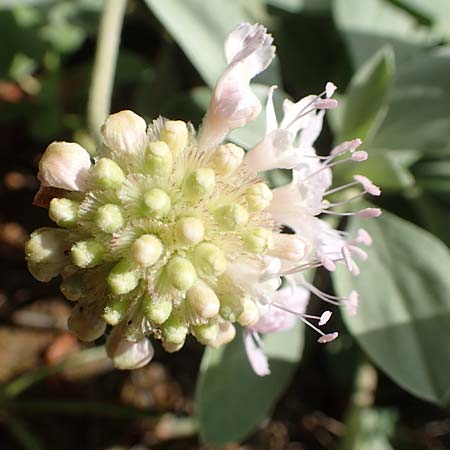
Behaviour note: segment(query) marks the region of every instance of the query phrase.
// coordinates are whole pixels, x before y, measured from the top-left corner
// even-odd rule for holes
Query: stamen
[[[328,343],[334,340],[338,337],[338,332],[334,332],[325,335],[319,338],[318,341],[320,343]]]
[[[336,156],[347,152],[352,152],[358,147],[362,144],[362,140],[358,138],[353,140],[344,142],[335,147],[330,153],[330,155]]]

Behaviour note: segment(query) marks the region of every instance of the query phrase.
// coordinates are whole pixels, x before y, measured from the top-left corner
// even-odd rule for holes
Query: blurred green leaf
[[[397,4],[418,15],[427,21],[432,23],[437,35],[449,39],[450,37],[450,9],[448,0],[431,0],[427,1],[419,0],[396,0]]]
[[[332,276],[338,295],[347,295],[351,289],[356,289],[360,296],[360,309],[355,317],[344,316],[349,329],[373,361],[400,385],[417,396],[446,406],[450,400],[450,387],[448,375],[450,371],[450,355],[448,351],[450,344],[450,279],[447,274],[450,263],[450,252],[442,242],[424,230],[385,211],[379,219],[366,221],[353,218],[349,227],[352,232],[362,226],[373,236],[374,244],[368,251],[369,259],[361,265],[362,269],[360,277],[353,277],[345,270],[339,270]]]
[[[368,144],[380,125],[386,114],[386,102],[388,93],[393,79],[394,71],[394,55],[390,47],[385,47],[379,51],[357,71],[350,82],[346,95],[339,137],[336,141],[340,142],[358,137]]]
[[[271,376],[259,377],[254,374],[248,363],[240,332],[231,343],[220,349],[207,348],[202,361],[200,377],[198,381],[196,401],[201,437],[209,445],[221,446],[233,442],[238,442],[246,438],[261,422],[269,413],[287,385],[301,357],[303,346],[303,326],[298,322],[292,329],[284,332],[269,334],[264,339],[264,350],[270,359]]]
[[[423,48],[439,42],[426,27],[420,26],[416,19],[405,11],[384,0],[334,0],[333,5],[333,11],[336,23],[343,34],[349,48],[355,67],[359,67],[380,48],[388,44],[392,46],[395,52],[397,64],[399,64],[422,53]]]
[[[360,174],[368,177],[376,184],[385,190],[396,191],[412,187],[415,183],[415,179],[407,167],[408,160],[400,158],[393,152],[385,149],[369,149],[369,160],[356,164],[347,164],[337,167],[333,174],[337,184],[351,182],[354,175]],[[410,155],[409,150],[404,150]]]
[[[385,119],[373,141],[373,146],[397,149],[415,149],[430,155],[441,157],[450,155],[450,76],[450,48],[442,48],[399,68],[394,85],[391,90],[389,101],[389,110]]]
[[[254,1],[250,4],[242,0],[226,1],[222,0],[210,0],[206,2],[199,0],[185,0],[181,2],[176,0],[166,0],[162,2],[158,0],[144,0],[165,27],[171,34],[210,87],[214,86],[225,67],[225,59],[223,47],[226,35],[238,24],[244,22],[253,22],[254,18],[251,13],[254,9]],[[264,73],[263,78],[259,77],[259,81],[269,84],[279,84],[280,78],[274,64]]]

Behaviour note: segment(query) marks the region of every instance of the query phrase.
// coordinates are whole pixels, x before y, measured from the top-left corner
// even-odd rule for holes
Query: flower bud
[[[163,324],[170,317],[172,310],[173,306],[171,301],[163,299],[158,298],[152,299],[149,295],[145,295],[143,299],[144,313],[147,319],[153,322],[158,325]]]
[[[177,344],[171,343],[173,342],[164,341],[163,340],[162,345],[165,351],[169,353],[174,353],[178,351],[184,346],[185,340],[183,340],[183,341]]]
[[[168,320],[162,325],[162,335],[164,343],[168,343],[176,345],[183,344],[189,329],[188,328],[187,324],[182,321],[178,314],[172,313]]]
[[[105,252],[105,247],[101,243],[94,239],[87,239],[89,240],[80,241],[76,242],[72,247],[70,251],[72,262],[77,266],[81,268],[90,268],[95,266],[100,263]]]
[[[99,317],[83,305],[79,304],[78,303],[72,311],[68,319],[68,328],[73,332],[74,332],[79,339],[85,342],[91,342],[97,339],[103,335],[106,329],[106,323]]]
[[[214,211],[214,216],[217,222],[222,225],[225,229],[229,230],[233,230],[240,227],[244,226],[248,221],[248,213],[246,208],[238,204],[230,204],[221,206]]]
[[[173,158],[172,153],[169,147],[165,142],[161,141],[157,141],[155,142],[149,142],[147,149],[147,154],[145,162],[145,172],[151,175],[156,176],[164,177],[169,175],[172,171],[173,165]]]
[[[107,354],[112,360],[115,367],[121,370],[128,370],[137,369],[146,365],[150,362],[154,354],[154,349],[149,339],[144,338],[136,342],[134,342],[122,337],[120,329],[114,329],[108,338],[106,344],[106,350]]]
[[[176,238],[179,243],[183,245],[193,245],[198,243],[202,241],[204,237],[205,229],[203,223],[198,219],[194,217],[182,217],[177,223],[175,229]]]
[[[220,316],[224,319],[231,322],[235,322],[238,318],[243,312],[243,296],[235,292],[227,292],[220,295]]]
[[[131,247],[130,251],[130,255],[131,259],[141,266],[146,267],[151,266],[156,263],[161,256],[164,248],[160,240],[156,236],[149,234],[145,234],[137,238]]]
[[[186,298],[186,304],[189,309],[189,312],[192,316],[194,323],[198,318],[203,319],[209,319],[215,317],[219,313],[220,303],[213,289],[209,287],[206,283],[201,280],[197,280],[195,284],[187,291]]]
[[[118,295],[125,294],[131,291],[136,288],[139,282],[139,276],[137,272],[131,265],[128,260],[123,259],[115,265],[109,274],[107,278],[107,282],[112,293]]]
[[[255,254],[262,254],[272,247],[273,243],[273,234],[271,230],[261,227],[257,227],[252,229],[247,230],[243,233],[242,238],[245,248],[248,251]]]
[[[270,204],[273,197],[272,191],[270,189],[265,183],[261,182],[256,184],[251,185],[247,190],[246,195],[247,204],[250,211],[261,211],[267,208]]]
[[[97,187],[101,189],[119,189],[121,186],[125,178],[125,176],[122,170],[118,164],[112,160],[108,158],[100,158],[90,172],[90,179],[93,184]]]
[[[157,218],[163,217],[165,215],[170,211],[171,201],[170,197],[168,196],[166,192],[158,188],[154,188],[144,193],[143,198],[144,208],[147,214]]]
[[[242,162],[245,153],[243,149],[232,143],[227,143],[229,144],[220,145],[214,152],[209,162],[209,163],[216,173],[223,176],[229,175],[235,171],[239,167]]]
[[[209,243],[202,243],[196,247],[194,253],[194,261],[195,267],[201,276],[210,276],[214,277],[220,275],[225,271],[227,264],[226,258],[223,252],[216,245]]]
[[[130,299],[126,297],[122,296],[111,296],[109,299],[107,304],[104,309],[102,316],[103,320],[110,325],[114,326],[120,323],[125,317],[128,307],[130,303]]]
[[[123,212],[120,206],[113,204],[105,204],[98,208],[95,215],[95,223],[103,232],[108,233],[113,233],[118,230],[124,225],[125,221],[124,217]]]
[[[66,299],[73,301],[77,301],[83,298],[85,295],[84,283],[81,274],[76,273],[68,277],[63,280],[60,286],[60,290]]]
[[[78,215],[79,203],[73,200],[65,198],[53,198],[50,202],[49,211],[49,215],[50,219],[54,221],[59,226],[68,228],[76,225],[78,219]]]
[[[243,313],[239,316],[238,321],[241,325],[246,327],[251,326],[257,323],[260,317],[260,314],[257,306],[254,301],[247,298],[243,303]]]
[[[32,276],[37,280],[43,282],[47,282],[59,275],[62,271],[65,264],[51,263],[38,263],[31,261],[27,262],[28,269]]]
[[[220,347],[232,341],[236,334],[236,330],[234,326],[229,322],[221,322],[219,325],[219,330],[218,335],[215,341],[209,344],[210,345],[215,348]]]
[[[179,154],[186,146],[188,142],[188,130],[186,124],[182,121],[166,121],[161,131],[160,136],[161,141],[164,141],[170,148],[175,155]]]
[[[192,287],[197,278],[196,270],[191,262],[187,259],[183,257],[179,256],[175,256],[171,258],[166,267],[168,277],[170,282],[172,286],[179,290],[183,291],[188,289]]]
[[[36,230],[30,235],[30,239],[25,243],[25,252],[27,260],[34,263],[63,263],[66,259],[64,252],[65,252],[65,243],[66,233],[64,230],[49,228],[41,228]]]
[[[74,191],[82,191],[85,189],[87,176],[91,165],[90,156],[88,152],[82,147],[76,143],[60,142],[53,142],[46,149],[39,163],[39,169],[38,178],[44,186],[49,186]]]
[[[273,246],[270,251],[270,254],[274,256],[292,261],[297,262],[304,258],[306,254],[307,250],[307,246],[304,240],[300,236],[288,234],[273,233],[274,242],[273,240]]]
[[[142,149],[144,149],[147,141],[146,128],[146,124],[145,120],[130,110],[123,110],[108,117],[100,129],[106,146],[113,150],[130,154],[135,153]]]
[[[195,201],[204,196],[212,192],[215,186],[215,178],[214,171],[209,168],[198,168],[188,176],[185,182],[183,187],[183,191],[187,198],[192,201]]]
[[[215,321],[211,323],[201,324],[192,327],[192,331],[197,340],[202,344],[207,345],[213,344],[217,339],[219,332],[219,325]]]

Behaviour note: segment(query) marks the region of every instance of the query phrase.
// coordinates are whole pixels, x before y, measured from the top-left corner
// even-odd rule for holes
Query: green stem
[[[92,135],[99,139],[99,131],[100,127],[110,112],[111,98],[121,31],[126,4],[128,0],[105,0],[105,4],[103,10],[100,22],[97,41],[97,45],[91,82],[89,92],[87,112],[88,121],[88,125]]]
[[[70,367],[76,367],[82,365],[91,363],[95,361],[100,361],[107,358],[104,347],[94,347],[80,352],[70,357],[55,365],[41,367],[33,371],[27,372],[8,383],[0,389],[0,404],[2,404],[1,397],[9,399],[17,396],[34,384],[52,375],[60,372]]]

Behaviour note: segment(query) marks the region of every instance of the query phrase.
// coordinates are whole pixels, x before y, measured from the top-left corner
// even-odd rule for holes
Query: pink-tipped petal
[[[318,340],[319,343],[328,343],[334,340],[339,336],[338,332],[334,332],[332,333],[331,333],[321,336]]]
[[[345,306],[347,311],[350,316],[355,316],[357,313],[359,298],[357,291],[352,290],[350,294],[345,302]]]
[[[325,325],[328,322],[332,315],[332,312],[330,311],[325,311],[321,316],[319,322],[319,326]]]

